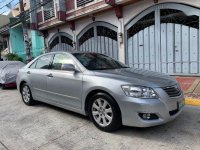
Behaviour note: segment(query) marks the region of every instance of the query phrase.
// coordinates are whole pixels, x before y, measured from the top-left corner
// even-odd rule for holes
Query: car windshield
[[[83,66],[89,70],[103,70],[112,69],[129,68],[127,66],[113,59],[112,58],[102,54],[92,53],[73,53],[73,54],[80,62]]]

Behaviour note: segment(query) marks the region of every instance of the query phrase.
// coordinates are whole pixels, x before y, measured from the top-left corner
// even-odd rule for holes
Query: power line
[[[4,13],[9,12],[10,12],[11,8],[10,10],[6,10],[0,13],[0,15],[4,15]],[[19,2],[15,4],[14,5],[13,7],[17,6],[19,3]]]
[[[43,6],[51,2],[53,0],[48,0],[44,2],[38,2],[35,0],[33,1],[35,1],[35,4],[34,8],[30,8],[27,12],[26,10],[26,13],[30,13],[29,14],[35,10],[41,7],[42,6]],[[7,12],[9,10],[5,10],[2,14],[1,12],[0,14],[3,15],[3,13]],[[16,3],[14,7],[18,4],[20,4],[18,3],[20,2]],[[13,1],[14,1],[15,0],[13,0]]]
[[[25,14],[23,14],[27,16],[31,14],[30,13],[36,10],[42,6],[43,6],[53,1],[51,0],[47,0],[44,2],[45,1],[41,2],[37,2],[36,0],[34,0],[35,4],[36,5],[32,8],[26,11],[25,10]],[[19,15],[19,18],[16,19],[15,22],[19,22],[21,19]],[[3,11],[5,12],[1,13],[1,15],[6,12],[8,11]],[[12,23],[7,24],[10,25],[14,23]],[[18,2],[15,6],[20,3]]]
[[[14,1],[15,0],[11,0],[11,1],[1,7],[0,6],[0,10],[4,8],[4,7],[8,7],[6,6]]]

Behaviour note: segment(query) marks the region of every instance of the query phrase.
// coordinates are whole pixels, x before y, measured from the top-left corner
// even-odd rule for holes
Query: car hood
[[[172,77],[161,73],[150,71],[140,69],[128,68],[122,68],[122,69],[104,70],[99,70],[94,72],[96,76],[98,76],[110,78],[120,80],[124,82],[127,82],[134,85],[152,87],[162,87],[171,86],[177,84],[177,81]]]

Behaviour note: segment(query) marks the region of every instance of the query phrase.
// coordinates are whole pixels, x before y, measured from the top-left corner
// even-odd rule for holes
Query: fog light
[[[144,120],[154,120],[158,119],[158,116],[156,114],[148,113],[139,113],[139,116]]]

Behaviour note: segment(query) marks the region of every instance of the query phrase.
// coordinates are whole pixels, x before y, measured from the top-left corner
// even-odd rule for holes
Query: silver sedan
[[[71,52],[73,53],[61,52],[53,52],[38,57],[21,69],[19,71],[17,79],[17,86],[22,96],[23,102],[27,105],[33,105],[37,100],[85,115],[88,115],[96,126],[101,130],[109,132],[117,129],[122,125],[140,127],[148,127],[162,124],[170,121],[176,118],[180,114],[184,104],[184,97],[179,85],[172,77],[159,73],[138,69],[130,68],[123,64],[109,57],[102,54],[93,53]]]

